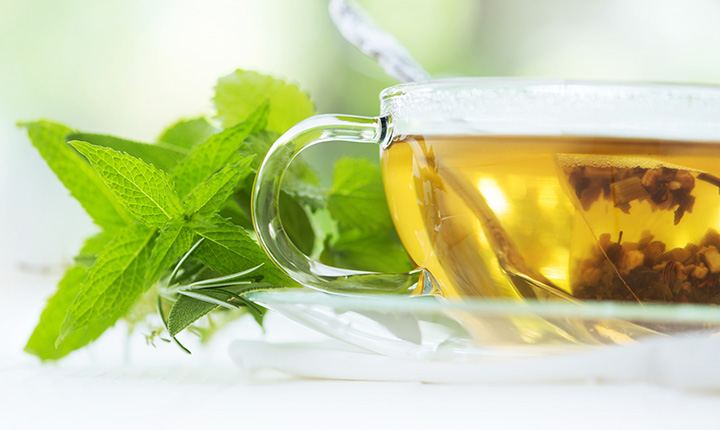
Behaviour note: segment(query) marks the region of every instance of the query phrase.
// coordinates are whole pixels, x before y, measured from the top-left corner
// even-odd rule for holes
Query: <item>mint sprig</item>
[[[94,145],[103,147],[126,153],[136,158],[140,158],[145,162],[153,165],[157,168],[164,171],[169,171],[188,154],[188,149],[161,142],[151,144],[129,140],[107,135],[88,133],[74,133],[66,136],[66,139],[87,142]]]
[[[179,216],[183,212],[179,199],[172,189],[167,174],[151,165],[126,153],[121,153],[112,149],[94,145],[80,141],[71,141],[70,145],[86,157],[92,166],[100,175],[119,203],[137,220],[150,227],[161,227],[168,221]]]
[[[163,320],[172,338],[209,313],[241,309],[261,323],[265,309],[242,296],[249,291],[299,286],[274,265],[255,240],[250,220],[250,195],[256,171],[273,141],[295,123],[315,113],[309,97],[296,86],[256,72],[238,70],[219,80],[214,100],[220,125],[205,117],[181,120],[164,129],[156,143],[144,143],[107,135],[83,132],[46,120],[22,123],[32,142],[60,180],[102,230],[88,238],[48,302],[25,350],[45,360],[59,359],[97,339],[102,333],[123,317],[137,319],[138,304],[151,288],[159,294]],[[365,160],[346,159],[339,161],[331,190],[324,190],[316,173],[299,158],[286,173],[280,203],[281,219],[291,239],[306,254],[321,255],[323,260],[346,267],[375,270],[406,269],[410,265],[392,230],[377,166]],[[317,213],[331,214],[325,223],[317,223]],[[383,246],[383,253],[372,252],[369,246]]]
[[[70,128],[61,124],[43,120],[39,121],[20,123],[27,131],[31,142],[72,196],[77,200],[96,224],[104,229],[116,229],[127,225],[132,221],[132,217],[121,205],[106,186],[98,173],[87,163],[85,159],[71,147],[67,145],[67,136],[75,131]]]
[[[145,274],[155,235],[156,229],[139,224],[135,224],[126,228],[119,233],[98,256],[87,277],[80,286],[80,290],[67,310],[65,319],[55,342],[56,347],[62,346],[74,349],[84,346],[98,337],[128,311],[133,304],[147,289]],[[73,333],[78,335],[70,338]]]
[[[82,333],[77,333],[66,336],[66,341],[60,344],[55,344],[70,307],[79,293],[88,273],[88,269],[80,265],[74,265],[67,269],[63,278],[59,281],[57,289],[53,296],[49,298],[37,324],[25,347],[26,351],[39,357],[44,360],[59,359],[88,343],[81,338]]]
[[[184,197],[195,187],[208,179],[216,172],[229,164],[239,161],[243,156],[238,153],[248,136],[261,130],[266,124],[269,108],[267,103],[263,103],[243,122],[223,131],[211,136],[208,140],[198,146],[183,160],[176,167],[171,173],[171,178],[175,185],[175,189],[179,196]]]

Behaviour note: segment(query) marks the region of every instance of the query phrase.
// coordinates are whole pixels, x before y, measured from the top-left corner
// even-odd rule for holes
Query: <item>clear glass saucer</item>
[[[383,355],[425,360],[464,361],[516,358],[568,353],[620,344],[632,344],[648,338],[692,335],[712,336],[720,332],[720,307],[707,305],[673,304],[644,304],[613,302],[586,302],[580,303],[468,299],[461,301],[450,301],[437,297],[353,296],[332,295],[310,290],[286,290],[249,293],[246,297],[303,325],[332,337]]]

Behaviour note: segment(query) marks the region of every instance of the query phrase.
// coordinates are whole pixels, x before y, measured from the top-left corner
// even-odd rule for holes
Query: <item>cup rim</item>
[[[509,86],[528,87],[554,86],[566,88],[577,87],[582,87],[642,89],[682,90],[720,92],[720,84],[693,82],[634,81],[628,80],[599,80],[520,77],[487,76],[485,77],[465,77],[445,78],[414,82],[402,83],[383,89],[379,96],[381,102],[396,97],[419,91],[428,91],[448,89],[455,87],[469,88],[474,87],[478,89]]]
[[[589,136],[602,136],[720,142],[720,85],[696,83],[679,83],[545,79],[514,77],[481,77],[477,78],[454,78],[402,84],[385,89],[380,94],[381,114],[391,117],[395,133],[403,134],[566,135]]]

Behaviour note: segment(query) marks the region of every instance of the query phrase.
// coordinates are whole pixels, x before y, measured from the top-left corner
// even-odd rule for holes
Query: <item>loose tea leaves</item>
[[[646,168],[640,167],[601,167],[585,165],[564,166],[564,168],[570,185],[584,210],[589,210],[594,203],[601,198],[612,201],[617,208],[629,215],[631,203],[635,201],[648,201],[654,210],[670,210],[675,209],[674,224],[678,224],[686,212],[691,212],[696,198],[691,194],[695,186],[695,177],[692,172],[675,168],[665,167]],[[707,173],[702,175],[710,177]]]
[[[720,233],[710,229],[698,243],[688,243],[685,247],[668,249],[664,242],[656,240],[650,232],[646,230],[638,242],[621,242],[621,236],[616,243],[612,241],[609,234],[600,234],[598,246],[592,248],[592,256],[581,261],[576,268],[574,279],[573,296],[582,299],[605,300],[654,301],[681,303],[697,303],[720,304]]]
[[[581,299],[712,303],[720,303],[720,287],[718,280],[720,273],[720,235],[711,228],[698,243],[689,243],[683,248],[668,249],[667,243],[654,239],[652,231],[644,231],[638,242],[622,242],[622,230],[614,243],[608,233],[599,234],[589,256],[578,263],[571,283],[574,296]],[[583,211],[588,212],[601,199],[611,202],[613,206],[627,215],[631,215],[633,205],[646,202],[653,211],[674,211],[673,225],[677,227],[686,213],[692,213],[697,198],[693,193],[698,179],[720,188],[720,179],[710,174],[676,166],[661,165],[651,160],[630,158],[624,160],[614,157],[564,156],[557,156],[571,190]]]

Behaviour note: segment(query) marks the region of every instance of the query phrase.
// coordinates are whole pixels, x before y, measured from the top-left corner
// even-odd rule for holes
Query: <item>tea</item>
[[[398,234],[414,262],[429,271],[446,297],[480,296],[488,297],[590,299],[678,302],[720,303],[720,194],[720,146],[716,143],[624,138],[556,136],[443,136],[417,135],[398,138],[382,153],[383,174],[388,201]]]

